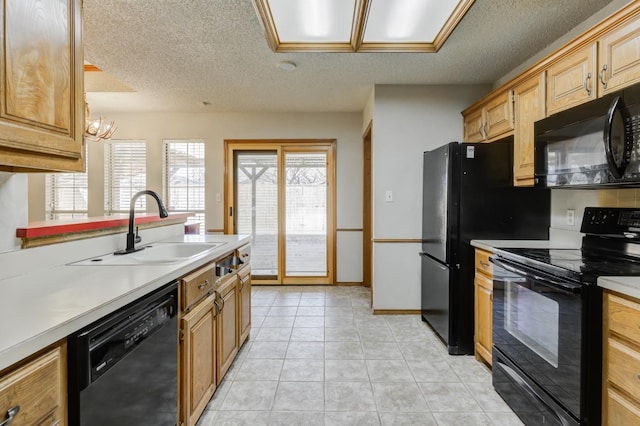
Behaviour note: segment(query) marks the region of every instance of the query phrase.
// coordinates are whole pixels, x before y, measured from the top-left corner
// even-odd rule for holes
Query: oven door
[[[581,352],[583,335],[583,293],[581,284],[551,276],[495,256],[491,258],[494,265],[493,321],[493,337],[494,347],[535,383],[579,419],[581,406],[582,360]]]

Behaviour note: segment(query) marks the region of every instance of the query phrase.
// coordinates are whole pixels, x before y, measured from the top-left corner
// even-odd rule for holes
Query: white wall
[[[27,201],[27,176],[23,174],[16,174],[0,172],[0,253],[9,251],[19,249],[21,241],[16,238],[16,228],[24,227],[28,224]]]
[[[422,202],[422,153],[452,141],[462,141],[462,117],[460,112],[488,92],[490,86],[447,86],[377,85],[375,89],[373,112],[373,238],[396,240],[409,239],[417,242],[374,242],[373,262],[374,268],[373,275],[374,309],[420,309],[420,250]],[[392,191],[393,202],[385,202],[385,191]]]
[[[162,193],[162,139],[201,139],[205,141],[206,187],[206,229],[223,229],[223,203],[215,201],[215,193],[224,194],[224,165],[223,160],[225,139],[337,139],[337,228],[362,228],[362,170],[361,113],[308,113],[304,114],[266,113],[163,113],[109,114],[107,119],[115,121],[118,129],[113,139],[142,139],[147,141],[147,188]],[[337,282],[362,282],[362,233],[339,232],[337,238]],[[90,215],[103,215],[103,189],[104,163],[103,144],[89,142],[89,156]],[[35,190],[31,202],[32,208],[43,209],[42,194]],[[31,217],[37,217],[39,213],[33,212]],[[34,175],[33,181],[42,179]],[[99,110],[93,113],[99,115]]]

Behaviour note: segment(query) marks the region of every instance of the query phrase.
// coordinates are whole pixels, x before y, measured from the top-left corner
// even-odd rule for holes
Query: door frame
[[[298,152],[311,151],[326,151],[327,155],[327,271],[326,277],[285,277],[286,260],[285,245],[285,194],[282,190],[284,186],[284,169],[279,170],[278,197],[278,214],[279,218],[278,233],[278,274],[276,279],[268,280],[252,279],[252,284],[264,284],[268,285],[279,284],[327,284],[334,285],[336,281],[336,194],[337,190],[336,171],[336,139],[269,139],[243,140],[230,139],[224,141],[224,205],[223,216],[225,234],[235,234],[235,229],[233,211],[235,211],[235,204],[234,183],[235,179],[234,156],[235,151],[275,151],[280,159],[288,151]]]

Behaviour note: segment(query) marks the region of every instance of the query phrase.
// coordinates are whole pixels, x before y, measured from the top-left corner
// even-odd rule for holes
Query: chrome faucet
[[[134,221],[135,203],[138,198],[143,195],[149,195],[154,198],[158,205],[160,219],[168,217],[168,213],[165,208],[160,198],[156,192],[149,190],[142,190],[133,195],[130,203],[129,222],[128,228],[126,249],[115,252],[114,255],[123,255],[139,251],[144,249],[144,247],[139,248],[135,248],[135,243],[142,241],[137,232],[137,227],[134,235]]]

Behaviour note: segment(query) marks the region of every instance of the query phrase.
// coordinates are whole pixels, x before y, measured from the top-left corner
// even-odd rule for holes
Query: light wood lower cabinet
[[[249,256],[246,256],[242,269],[222,277],[216,277],[216,261],[212,262],[199,268],[184,276],[180,281],[180,355],[179,378],[180,387],[179,406],[179,426],[190,426],[195,425],[233,362],[242,343],[248,338],[250,330],[251,300],[251,282]]]
[[[217,308],[215,302],[215,295],[212,294],[192,309],[187,315],[183,316],[180,322],[180,369],[181,419],[184,426],[195,425],[215,391],[218,383],[216,374],[217,364],[217,341],[216,337],[217,325]]]
[[[13,370],[0,374],[0,418],[0,424],[6,421],[12,412],[15,413],[13,421],[8,423],[14,426],[25,425],[67,425],[66,391],[67,387],[66,364],[66,344],[62,344],[51,349]]]
[[[475,278],[474,282],[475,292],[475,332],[474,336],[475,350],[475,356],[478,360],[486,363],[492,366],[492,322],[493,278],[492,265],[489,261],[490,252],[476,248],[475,263]]]
[[[605,291],[603,305],[603,414],[602,425],[623,425],[640,424],[640,331],[640,300]]]
[[[244,266],[238,273],[239,282],[238,285],[238,304],[239,310],[238,314],[239,330],[239,342],[241,346],[249,337],[251,322],[251,275],[249,266]]]
[[[217,292],[217,296],[219,309],[217,333],[219,362],[218,363],[218,382],[219,384],[230,367],[238,351],[239,345],[238,320],[238,286],[239,280],[236,273],[222,282]]]

